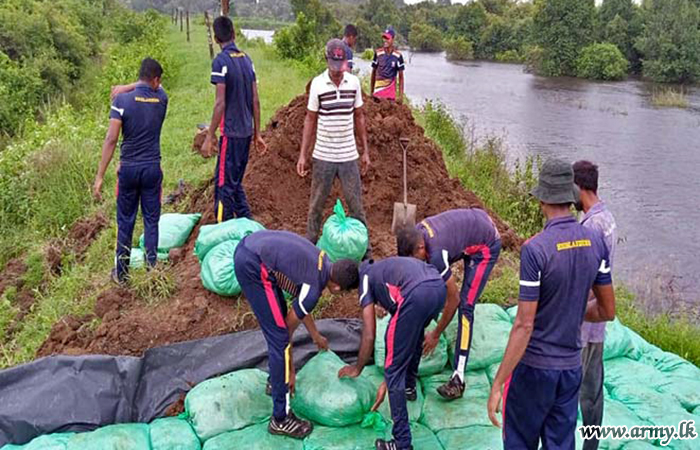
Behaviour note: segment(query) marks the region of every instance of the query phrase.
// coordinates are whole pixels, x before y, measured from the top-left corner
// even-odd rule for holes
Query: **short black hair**
[[[579,186],[579,188],[590,191],[597,194],[599,173],[598,170],[598,166],[589,161],[582,160],[574,163],[573,166],[575,184]]]
[[[140,67],[139,74],[139,80],[145,81],[149,82],[156,78],[162,77],[163,69],[159,62],[154,59],[148,57],[143,59]]]
[[[234,38],[234,27],[233,23],[229,17],[223,16],[219,16],[214,20],[213,24],[214,34],[217,42],[222,43],[231,42]]]
[[[359,266],[356,261],[349,259],[342,259],[333,263],[330,276],[331,281],[338,284],[342,290],[350,290],[358,288],[359,284]]]
[[[397,231],[397,244],[398,256],[413,256],[414,253],[420,242],[423,238],[422,233],[414,227],[405,227]]]
[[[356,26],[352,24],[347,24],[344,31],[344,36],[347,37],[357,37],[358,34]]]

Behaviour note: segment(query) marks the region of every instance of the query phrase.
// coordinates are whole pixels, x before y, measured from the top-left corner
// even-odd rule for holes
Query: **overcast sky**
[[[425,0],[405,0],[403,1],[407,4],[411,4],[418,3]],[[471,0],[452,0],[452,3],[466,3]],[[602,0],[596,0],[596,4],[598,4],[602,2]],[[633,0],[638,3],[639,3],[640,0]],[[430,0],[433,1],[435,0]],[[524,0],[527,1],[529,0]]]

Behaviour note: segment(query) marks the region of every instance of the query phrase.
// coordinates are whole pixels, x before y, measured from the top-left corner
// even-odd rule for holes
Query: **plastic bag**
[[[152,450],[200,450],[201,446],[200,442],[191,425],[186,420],[173,417],[154,420],[150,425],[150,437]]]
[[[186,242],[193,229],[201,217],[200,213],[192,214],[184,214],[171,213],[161,215],[159,222],[159,235],[157,251],[159,255],[159,259],[167,259],[169,251],[173,248],[182,247]],[[145,253],[145,246],[144,235],[142,234],[139,240],[139,246]]]
[[[419,377],[429,376],[440,372],[445,368],[447,361],[447,340],[441,335],[438,344],[432,354],[426,356],[422,356],[419,368]],[[391,316],[387,314],[385,317],[377,320],[376,325],[376,335],[374,353],[375,364],[383,371],[384,364],[386,356],[386,343],[385,336]],[[433,330],[438,325],[434,321],[426,328],[426,332]]]
[[[304,445],[301,440],[275,435],[268,433],[268,423],[255,424],[244,429],[221,434],[207,441],[203,446],[203,450],[245,450],[249,449],[262,450],[304,450]]]
[[[138,247],[132,247],[130,254],[130,260],[129,267],[133,269],[139,269],[145,267],[145,252]]]
[[[2,447],[1,450],[66,450],[68,441],[74,433],[60,433],[56,434],[46,435],[37,437],[27,444],[21,445],[15,445],[9,444]]]
[[[205,381],[194,387],[187,395],[185,401],[186,414],[200,440],[205,441],[224,432],[241,429],[266,420],[272,412],[272,399],[264,393],[268,374],[257,369],[247,369],[230,373],[223,376]]]
[[[438,432],[437,437],[445,450],[462,450],[467,449],[490,450],[499,450],[503,449],[503,443],[501,430],[491,425],[486,426],[472,426],[464,428],[450,429],[446,429]]]
[[[117,450],[128,449],[151,450],[148,424],[132,423],[134,424],[121,424],[105,426],[94,431],[86,433],[75,434],[71,436],[65,450]]]
[[[607,360],[624,357],[635,353],[635,347],[631,339],[631,336],[627,327],[623,326],[621,322],[617,319],[606,324],[606,333],[604,347],[604,359]]]
[[[208,252],[201,265],[200,272],[200,276],[203,286],[208,290],[223,296],[234,296],[240,294],[242,290],[240,284],[238,283],[234,269],[234,256],[235,250],[240,241],[227,241],[218,245]]]
[[[509,308],[506,311],[508,314],[510,318],[513,324],[517,315],[518,307],[517,305]]]
[[[335,213],[328,218],[323,227],[322,235],[317,243],[318,247],[325,251],[332,262],[342,259],[351,259],[360,261],[366,253],[369,241],[368,231],[365,225],[357,219],[347,217],[339,199],[338,199],[333,210]]]
[[[462,428],[474,425],[491,425],[487,412],[487,401],[490,391],[490,384],[485,371],[467,372],[466,377],[466,390],[462,398],[450,401],[443,399],[437,392],[437,388],[451,378],[452,374],[451,370],[443,373],[422,379],[424,399],[423,412],[420,422],[435,432],[451,428]],[[478,448],[476,447],[460,447],[464,448]]]
[[[407,406],[409,417],[409,421],[414,422],[418,421],[420,418],[422,413],[424,397],[419,379],[416,387],[417,391],[417,397],[416,401],[407,401]],[[383,368],[372,365],[364,368],[363,372],[373,384],[375,391],[384,380]],[[388,398],[385,398],[385,400],[379,408],[378,411],[387,423],[392,421]]]
[[[645,421],[641,420],[636,414],[622,403],[618,401],[609,398],[605,400],[604,409],[603,426],[625,426],[627,427],[649,425]],[[618,440],[607,439],[601,441],[600,447],[609,450],[618,450],[623,448],[630,441],[622,439]]]
[[[345,364],[334,352],[326,351],[318,354],[308,361],[297,375],[296,382],[296,393],[292,400],[292,408],[295,413],[322,425],[339,427],[360,423],[374,402],[376,392],[372,384],[364,374],[354,379],[347,378],[339,379],[336,374]]]
[[[210,250],[222,243],[228,241],[240,241],[246,236],[255,232],[266,229],[262,225],[255,221],[245,218],[236,218],[218,224],[204,225],[200,228],[195,244],[194,252],[201,263]]]

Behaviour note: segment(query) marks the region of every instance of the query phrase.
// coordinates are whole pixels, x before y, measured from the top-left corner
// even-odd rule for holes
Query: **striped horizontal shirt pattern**
[[[357,160],[359,156],[354,135],[354,115],[355,109],[363,106],[361,87],[359,79],[351,74],[345,73],[339,87],[335,85],[330,78],[327,70],[315,78],[311,85],[309,96],[308,109],[318,113],[316,139],[312,158],[324,161],[339,163]]]

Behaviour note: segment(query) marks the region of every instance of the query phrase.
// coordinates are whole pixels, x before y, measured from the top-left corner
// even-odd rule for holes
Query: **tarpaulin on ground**
[[[88,355],[84,356],[51,356],[0,372],[0,447],[8,443],[23,444],[42,434],[70,431],[86,431],[110,424],[134,422],[149,422],[158,417],[194,385],[213,377],[241,369],[257,367],[267,371],[267,347],[261,331],[255,330],[181,343],[148,350],[142,357]],[[317,322],[319,331],[328,339],[331,349],[341,357],[349,361],[356,357],[360,341],[361,321],[349,320],[321,320]],[[303,326],[294,337],[294,361],[299,368],[318,351]]]

